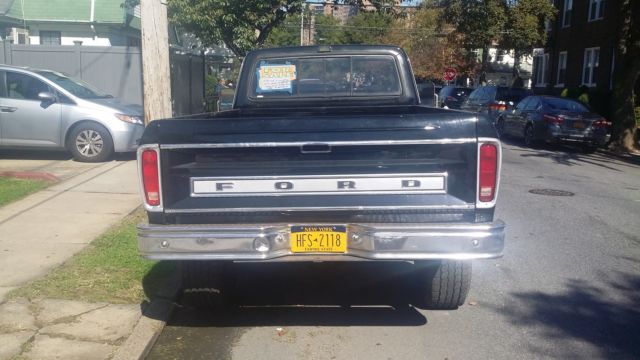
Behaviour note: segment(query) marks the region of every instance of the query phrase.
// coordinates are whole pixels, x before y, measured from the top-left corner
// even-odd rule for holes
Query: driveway
[[[59,151],[10,150],[0,149],[0,174],[10,172],[26,173],[45,174],[50,174],[61,181],[67,180],[85,172],[100,166],[100,164],[92,163],[84,163],[76,161],[67,152]],[[114,159],[120,161],[135,159],[134,153],[130,154],[117,154]]]

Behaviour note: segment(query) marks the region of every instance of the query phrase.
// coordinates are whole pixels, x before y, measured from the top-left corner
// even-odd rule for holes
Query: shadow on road
[[[590,164],[618,172],[623,171],[609,165],[636,168],[640,163],[640,156],[635,156],[631,155],[625,156],[619,156],[602,149],[593,153],[586,153],[578,146],[574,146],[562,144],[541,144],[535,148],[527,148],[521,140],[506,138],[501,141],[506,145],[511,146],[513,151],[520,152],[521,157],[526,158],[530,157],[547,158],[552,160],[556,163],[561,165],[570,166],[580,165],[582,163]]]
[[[21,150],[9,149],[0,149],[0,159],[25,160],[68,160],[72,159],[72,155],[67,152],[60,150],[27,150],[19,149]]]
[[[235,275],[236,283],[230,305],[222,309],[203,310],[190,307],[188,303],[178,308],[169,324],[173,326],[192,327],[247,327],[276,325],[281,326],[420,326],[426,323],[427,319],[413,307],[409,273],[414,269],[411,263],[363,263],[281,263],[259,264],[234,264],[230,272]]]
[[[603,358],[616,359],[640,359],[640,353],[640,294],[640,275],[618,273],[613,275],[602,275],[606,288],[596,287],[593,283],[580,280],[567,281],[566,288],[562,293],[552,294],[541,292],[512,293],[517,301],[510,306],[494,309],[498,312],[508,317],[513,324],[519,327],[531,327],[542,330],[544,336],[552,339],[565,339],[567,344],[566,349],[555,349],[554,351],[566,351],[566,358],[575,358],[570,347],[570,341],[586,342],[598,348]]]
[[[72,160],[73,158],[70,153],[63,150],[42,150],[22,149],[18,150],[14,149],[0,149],[0,159],[23,160],[57,160],[61,161],[68,160]],[[136,159],[136,155],[135,152],[130,152],[126,153],[115,153],[110,160],[114,161],[127,161]]]

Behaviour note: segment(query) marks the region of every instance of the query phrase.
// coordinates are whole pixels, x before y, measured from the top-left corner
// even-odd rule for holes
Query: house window
[[[560,87],[564,86],[566,76],[567,58],[567,51],[563,51],[558,54],[557,71],[558,69],[557,73],[556,86]]]
[[[535,77],[536,81],[535,85],[538,87],[546,86],[547,83],[548,65],[549,54],[539,54],[534,59]]]
[[[582,84],[589,86],[596,86],[597,73],[599,62],[599,48],[586,48],[584,54]]]
[[[588,20],[591,21],[602,19],[604,14],[604,8],[605,0],[589,0],[589,11]]]
[[[564,0],[564,5],[562,17],[562,27],[568,27],[571,25],[571,21],[572,7],[573,0]]]
[[[60,45],[61,43],[61,32],[59,31],[41,31],[39,32],[40,40],[40,44],[43,45]]]

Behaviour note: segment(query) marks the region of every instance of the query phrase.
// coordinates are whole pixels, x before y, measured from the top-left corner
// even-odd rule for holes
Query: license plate
[[[346,226],[291,226],[291,251],[295,253],[345,253],[347,248],[347,235]]]
[[[583,129],[585,128],[585,124],[584,123],[579,121],[575,121],[573,124],[573,127],[579,129]]]

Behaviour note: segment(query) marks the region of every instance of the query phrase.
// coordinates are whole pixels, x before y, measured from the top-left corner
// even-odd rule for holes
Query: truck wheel
[[[227,270],[229,264],[224,262],[208,261],[185,261],[180,263],[180,270],[182,274],[182,285],[181,304],[198,308],[214,309],[227,306],[232,285]]]
[[[420,288],[419,301],[425,308],[435,310],[453,310],[464,304],[466,298],[470,287],[472,270],[471,261],[448,260],[434,261],[416,261],[415,264],[419,277]]]
[[[67,148],[76,160],[82,162],[102,162],[108,160],[113,153],[114,149],[113,141],[107,129],[96,123],[87,122],[75,127],[68,136],[67,144]]]

